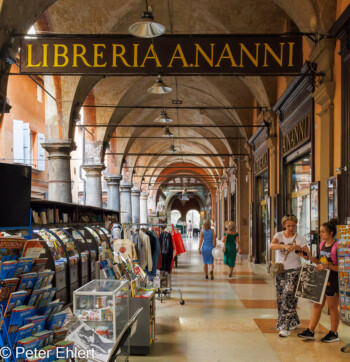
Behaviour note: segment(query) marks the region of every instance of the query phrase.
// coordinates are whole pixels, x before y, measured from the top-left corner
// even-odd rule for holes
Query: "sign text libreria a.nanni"
[[[163,36],[153,40],[125,36],[77,38],[56,38],[22,39],[21,44],[20,69],[22,73],[61,74],[118,74],[122,75],[163,74],[185,75],[190,74],[272,74],[299,74],[302,63],[302,56],[301,37],[293,36],[285,36],[281,37],[273,36],[237,36],[222,35],[218,36]]]

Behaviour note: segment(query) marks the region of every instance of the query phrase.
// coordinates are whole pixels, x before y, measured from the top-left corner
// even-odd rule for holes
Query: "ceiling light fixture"
[[[158,75],[158,77],[156,83],[151,87],[148,90],[149,93],[160,95],[165,94],[172,92],[172,88],[164,84],[161,75]]]
[[[146,4],[146,11],[142,13],[141,17],[141,21],[137,22],[129,27],[129,33],[137,37],[142,38],[152,38],[157,37],[165,33],[166,29],[162,24],[155,22],[155,19],[153,15],[151,6],[148,6],[147,0],[145,0]]]
[[[169,127],[166,127],[164,134],[161,136],[166,137],[170,137],[168,138],[174,137],[174,136],[169,129]]]
[[[164,108],[161,112],[161,115],[154,120],[154,122],[159,123],[169,123],[174,121],[170,118],[168,116]]]
[[[174,154],[178,152],[173,144],[172,144],[169,149],[170,153],[173,153]]]

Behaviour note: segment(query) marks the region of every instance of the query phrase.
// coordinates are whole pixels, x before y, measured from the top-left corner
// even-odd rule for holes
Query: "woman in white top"
[[[282,263],[284,267],[284,273],[276,273],[276,287],[278,314],[278,319],[276,329],[280,331],[279,334],[280,337],[288,337],[290,334],[290,330],[297,328],[300,324],[299,318],[296,311],[297,303],[297,298],[294,297],[301,266],[301,261],[300,257],[295,251],[303,251],[309,254],[307,243],[304,237],[296,233],[296,227],[298,220],[294,215],[285,215],[282,220],[282,224],[284,231],[276,233],[270,245],[270,250],[276,250],[275,263]]]

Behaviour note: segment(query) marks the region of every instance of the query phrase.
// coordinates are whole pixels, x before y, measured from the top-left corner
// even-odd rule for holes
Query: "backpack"
[[[333,265],[338,265],[337,252],[337,242],[334,242],[334,243],[331,250],[331,260],[332,258]],[[320,252],[325,244],[325,241],[322,241],[320,244],[320,250],[319,248]]]

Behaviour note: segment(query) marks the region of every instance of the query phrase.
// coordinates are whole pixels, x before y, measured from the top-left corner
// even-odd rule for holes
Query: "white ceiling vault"
[[[131,106],[173,106],[172,100],[180,100],[185,107],[231,107],[238,106],[270,108],[277,100],[277,77],[190,76],[164,76],[163,81],[173,89],[171,94],[160,96],[147,93],[147,89],[154,84],[156,78],[149,76],[87,76],[45,76],[45,86],[55,99],[48,97],[47,106],[53,116],[47,117],[47,138],[57,139],[61,136],[66,139],[74,138],[75,128],[74,122],[82,105],[124,105],[132,108],[83,108],[91,123],[110,125],[91,129],[93,136],[88,139],[103,163],[105,157],[110,157],[117,166],[117,172],[121,172],[123,158],[127,158],[128,166],[141,177],[145,174],[159,175],[166,166],[185,164],[211,168],[205,169],[205,175],[216,179],[224,174],[224,167],[232,166],[232,157],[176,156],[146,156],[142,153],[160,154],[167,153],[172,142],[182,153],[219,154],[247,153],[246,141],[252,136],[252,128],[236,127],[253,123],[256,116],[256,109],[205,109],[167,110],[168,115],[174,120],[173,124],[212,125],[216,128],[177,128],[169,126],[176,139],[172,140],[162,137],[165,128],[146,127],[154,124],[153,120],[160,114],[160,109],[136,109]],[[218,1],[204,0],[149,0],[156,20],[166,27],[166,34],[274,34],[292,31],[326,33],[335,20],[336,0],[222,0]],[[33,24],[37,33],[78,34],[128,34],[129,25],[139,20],[141,12],[145,10],[145,0],[0,0],[0,46],[10,44],[11,34],[26,33]],[[6,94],[7,77],[1,77],[0,90]],[[108,143],[112,152],[121,153],[117,156],[104,156]],[[118,125],[144,125],[144,127],[117,128]],[[17,37],[12,47],[18,47]],[[150,165],[159,167],[147,170]],[[229,124],[235,127],[223,128]],[[114,136],[131,138],[110,138]],[[141,155],[130,156],[133,152]]]

